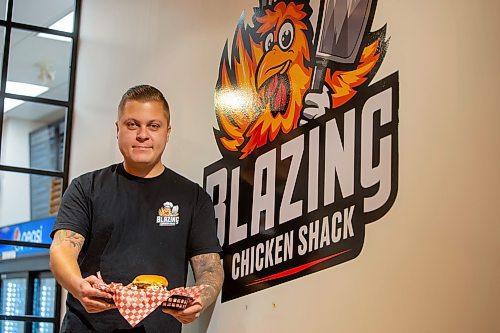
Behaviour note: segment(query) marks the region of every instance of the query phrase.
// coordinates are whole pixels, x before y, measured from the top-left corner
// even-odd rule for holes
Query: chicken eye
[[[268,52],[272,47],[274,40],[273,34],[272,32],[267,35],[265,40],[264,45],[265,52]]]
[[[293,41],[294,37],[294,27],[292,23],[290,22],[285,22],[281,27],[279,31],[278,40],[280,48],[284,51],[289,49]]]

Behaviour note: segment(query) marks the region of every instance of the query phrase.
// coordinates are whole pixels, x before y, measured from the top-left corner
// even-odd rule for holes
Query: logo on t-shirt
[[[168,202],[163,203],[163,207],[161,207],[158,211],[158,215],[156,221],[156,223],[160,226],[174,226],[178,224],[179,222],[179,206],[177,205],[174,206],[172,202],[166,201]]]

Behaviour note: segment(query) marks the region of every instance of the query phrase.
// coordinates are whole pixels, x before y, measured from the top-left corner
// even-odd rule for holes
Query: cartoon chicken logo
[[[213,129],[222,155],[244,159],[257,149],[300,126],[320,117],[327,112],[332,112],[352,99],[360,88],[367,85],[375,74],[383,58],[387,45],[385,38],[385,27],[376,32],[364,33],[365,29],[371,24],[369,12],[375,7],[371,0],[323,0],[315,35],[311,22],[312,11],[309,1],[299,0],[261,2],[255,10],[251,25],[244,25],[244,18],[242,14],[235,33],[229,58],[227,41],[222,55],[215,95],[215,109],[219,129]]]
[[[176,205],[174,206],[172,202],[168,202],[168,201],[164,203],[163,202],[163,207],[161,207],[158,211],[158,215],[162,217],[172,216],[176,216],[180,215],[178,213],[179,208],[178,205]]]

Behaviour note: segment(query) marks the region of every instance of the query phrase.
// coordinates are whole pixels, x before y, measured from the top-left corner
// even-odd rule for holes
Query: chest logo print
[[[156,223],[160,226],[174,226],[178,224],[179,222],[179,206],[175,205],[171,202],[167,201],[168,202],[164,202],[162,207],[158,210],[158,217],[157,215]]]

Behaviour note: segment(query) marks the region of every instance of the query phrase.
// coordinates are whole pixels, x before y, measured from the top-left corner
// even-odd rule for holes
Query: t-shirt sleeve
[[[198,186],[198,193],[189,237],[188,250],[189,259],[197,255],[211,253],[220,253],[222,250],[217,237],[217,229],[213,204],[209,196],[202,188]]]
[[[65,229],[73,231],[81,235],[86,238],[89,233],[90,227],[91,206],[88,196],[84,189],[81,177],[73,180],[64,193],[57,216],[56,221],[50,235],[53,238],[56,231],[58,230]]]

